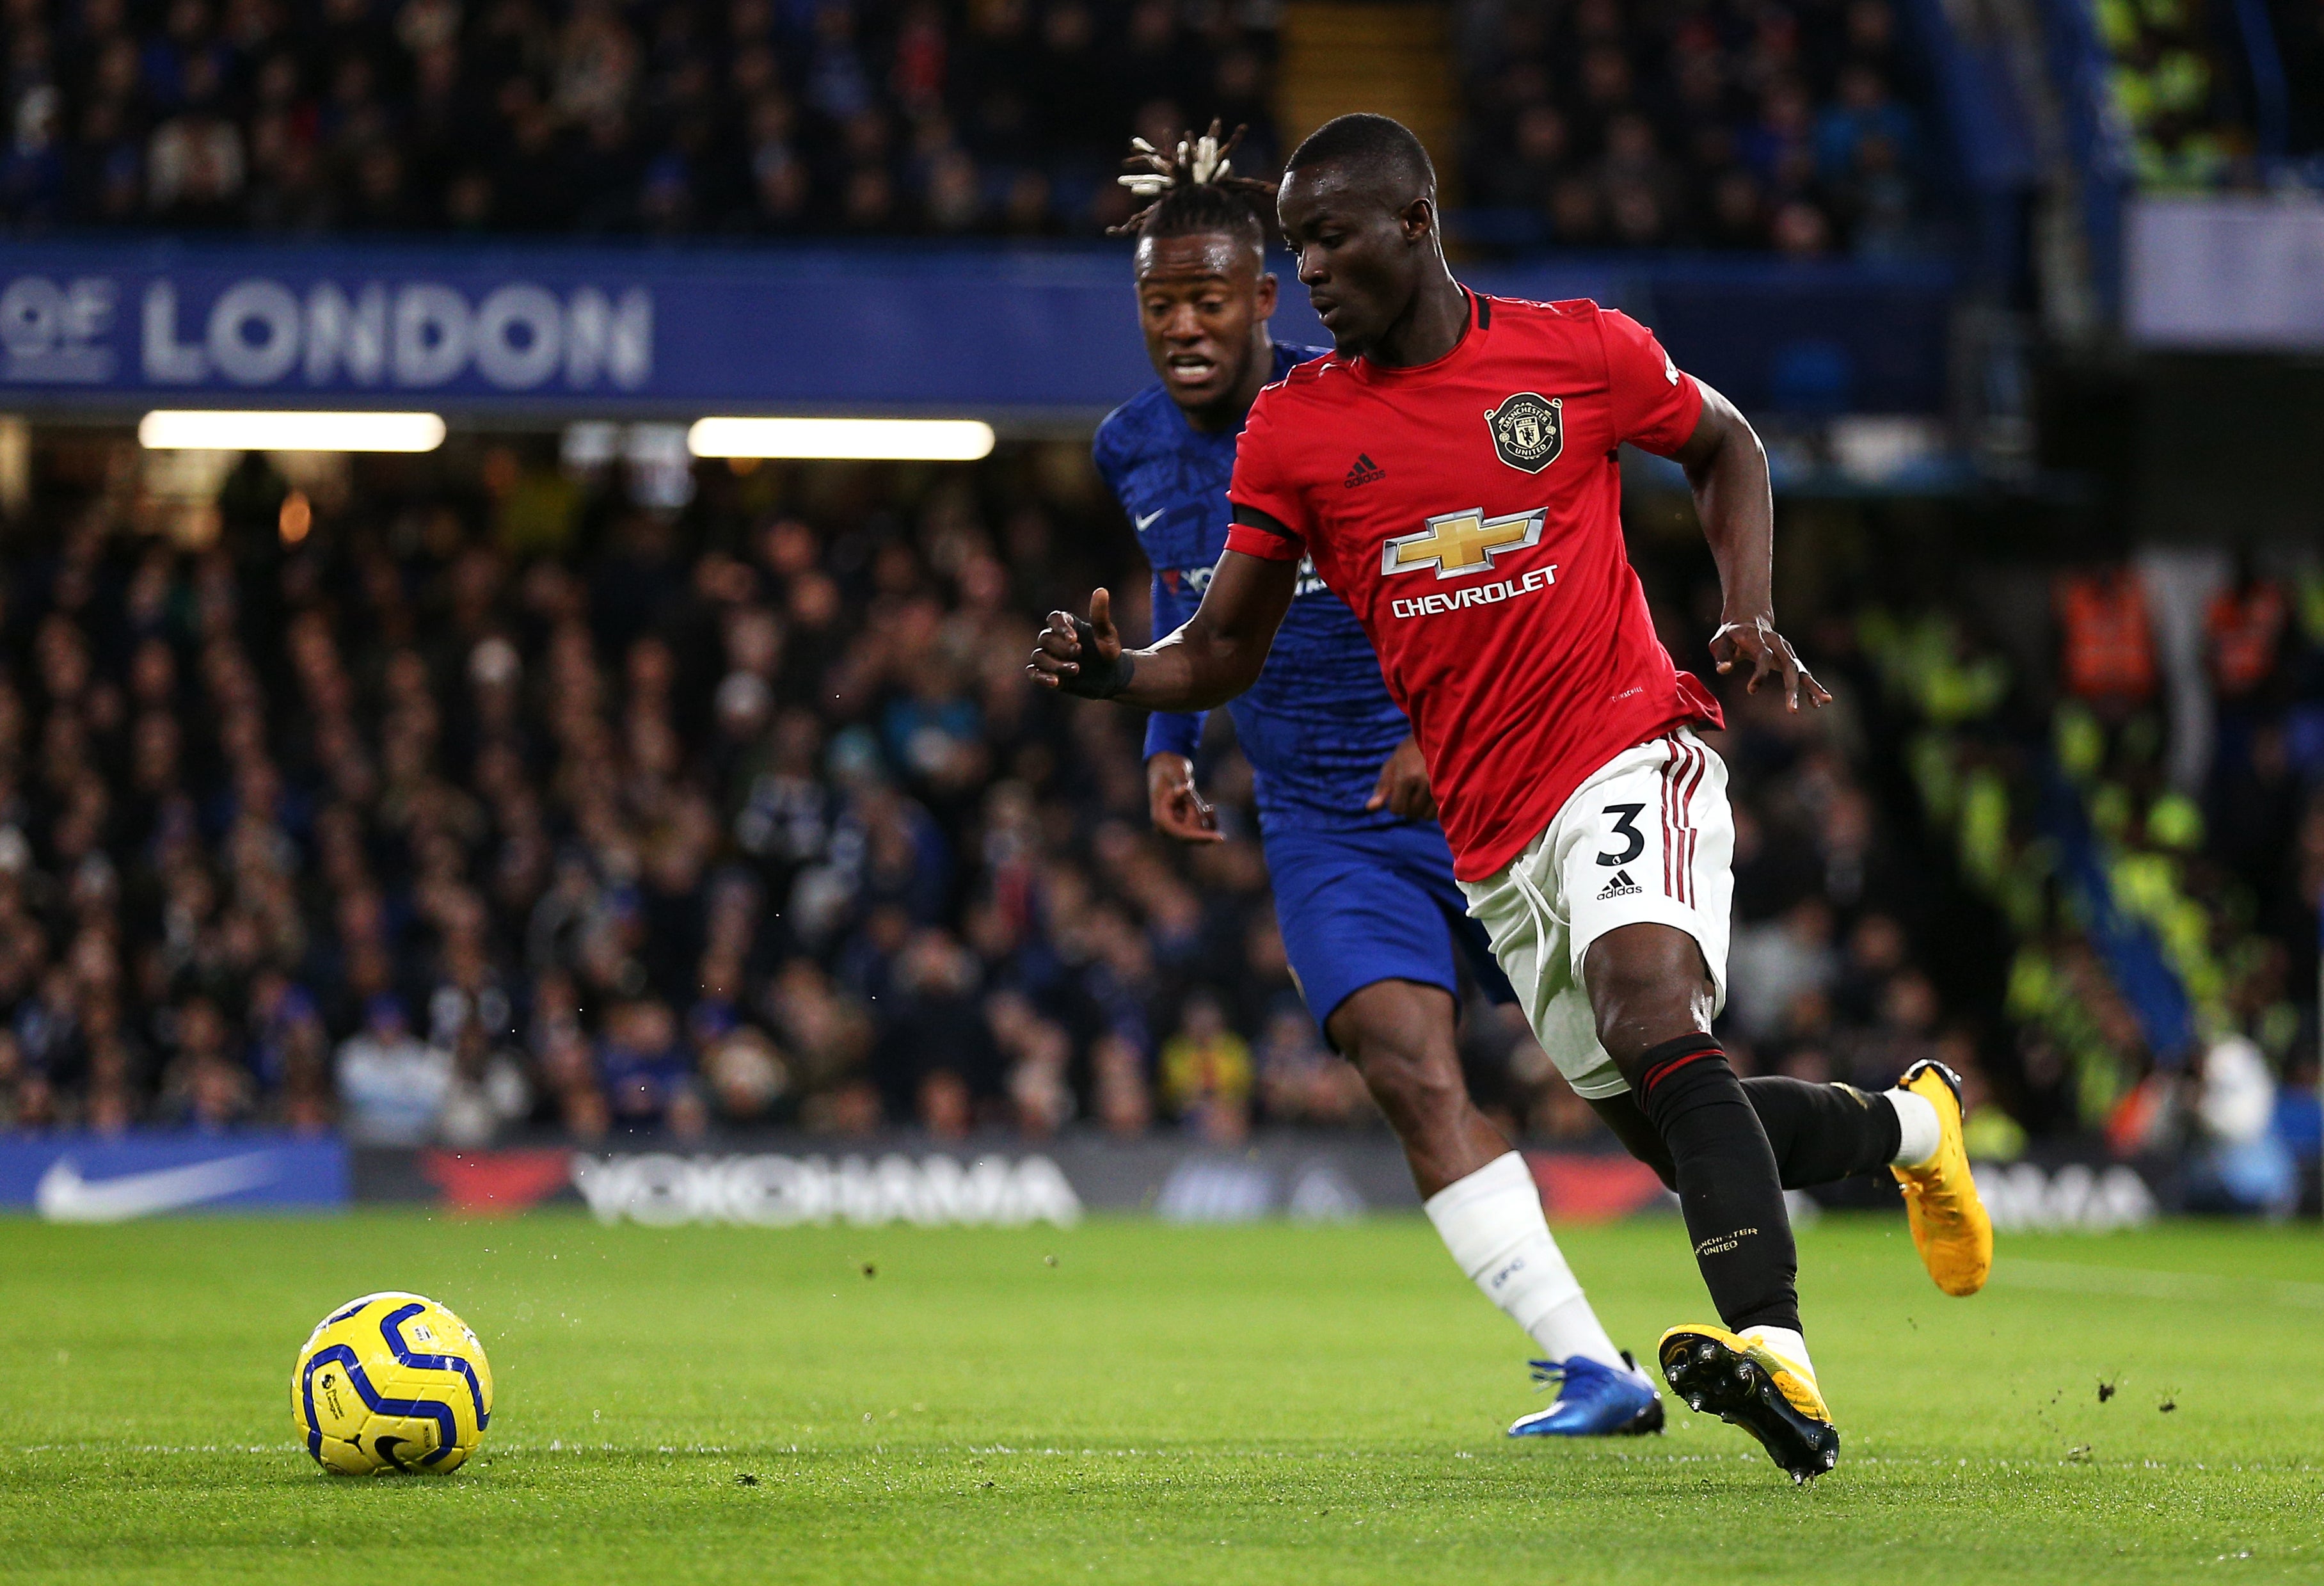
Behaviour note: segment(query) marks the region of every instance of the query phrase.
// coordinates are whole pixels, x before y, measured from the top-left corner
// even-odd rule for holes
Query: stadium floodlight
[[[429,452],[442,445],[447,428],[440,415],[428,412],[197,410],[159,410],[146,412],[138,428],[140,444],[150,449],[333,452]]]
[[[966,462],[982,459],[992,451],[996,437],[990,424],[972,420],[709,417],[695,422],[687,434],[687,447],[695,456],[947,462]]]

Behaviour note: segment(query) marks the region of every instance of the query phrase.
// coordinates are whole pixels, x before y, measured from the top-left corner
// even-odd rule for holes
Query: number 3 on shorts
[[[1626,864],[1637,859],[1643,852],[1645,838],[1635,824],[1644,807],[1642,803],[1609,805],[1603,813],[1612,818],[1612,831],[1626,839],[1626,845],[1618,853],[1600,853],[1596,859],[1598,865],[1610,868]]]

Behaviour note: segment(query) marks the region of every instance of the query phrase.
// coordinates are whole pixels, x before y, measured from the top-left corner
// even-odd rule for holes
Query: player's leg
[[[1642,921],[1608,931],[1589,946],[1583,972],[1601,1046],[1619,1069],[1663,1143],[1697,1262],[1724,1326],[1676,1326],[1665,1334],[1656,1352],[1673,1388],[1696,1410],[1709,1410],[1750,1432],[1795,1480],[1805,1480],[1836,1463],[1839,1438],[1807,1355],[1799,1313],[1796,1252],[1772,1148],[1757,1114],[1709,1028],[1715,991],[1696,939],[1672,926]]]
[[[1836,1458],[1838,1435],[1818,1394],[1800,1330],[1794,1249],[1776,1163],[1766,1131],[1710,1029],[1723,992],[1732,831],[1724,799],[1723,767],[1690,736],[1626,751],[1582,787],[1545,832],[1500,875],[1465,888],[1551,1056],[1585,1100],[1634,1093],[1674,1182],[1697,1259],[1726,1327],[1672,1330],[1658,1350],[1674,1387],[1696,1407],[1712,1409],[1752,1432],[1784,1468],[1801,1477],[1820,1472]]]
[[[1404,1148],[1426,1211],[1463,1272],[1556,1361],[1583,1355],[1616,1369],[1624,1364],[1548,1230],[1532,1171],[1502,1134],[1473,1104],[1461,1070],[1455,1039],[1455,1003],[1443,987],[1398,979],[1375,982],[1349,995],[1331,1014],[1324,1028],[1333,1047],[1353,1062]]]
[[[1901,1088],[1872,1094],[1843,1083],[1816,1083],[1784,1076],[1755,1076],[1742,1081],[1743,1091],[1769,1140],[1784,1189],[1805,1189],[1889,1166],[1918,1166],[1935,1157],[1941,1143],[1941,1118],[1935,1106],[1919,1093]],[[1590,1103],[1633,1156],[1653,1166],[1667,1186],[1675,1188],[1673,1166],[1660,1136],[1629,1091]]]
[[[1433,828],[1269,834],[1266,845],[1285,953],[1333,1047],[1355,1065],[1404,1148],[1429,1216],[1461,1269],[1568,1375],[1567,1388],[1536,1430],[1572,1434],[1651,1429],[1661,1425],[1661,1407],[1649,1384],[1610,1342],[1547,1226],[1535,1181],[1523,1158],[1474,1105],[1461,1070],[1456,1041],[1457,976],[1443,909],[1458,905],[1443,840]],[[1432,869],[1442,871],[1444,897],[1430,885]]]
[[[1872,1132],[1869,1101],[1843,1092],[1768,1084],[1756,1107],[1710,1029],[1724,993],[1733,832],[1723,763],[1689,732],[1618,758],[1559,816],[1554,881],[1572,911],[1572,946],[1591,1005],[1595,1038],[1664,1145],[1702,1272],[1725,1325],[1672,1328],[1657,1348],[1666,1378],[1683,1398],[1750,1431],[1782,1467],[1801,1480],[1831,1468],[1840,1443],[1800,1331],[1796,1253],[1784,1207],[1781,1170],[1761,1111],[1774,1119],[1798,1174],[1869,1165],[1925,1129],[1924,1095],[1888,1105],[1897,1133]]]
[[[1402,1144],[1418,1192],[1425,1202],[1512,1152],[1508,1140],[1473,1104],[1460,1067],[1455,1037],[1456,1005],[1443,985],[1383,978],[1346,995],[1324,1022],[1325,1035],[1334,1049],[1355,1065],[1373,1099]]]
[[[1457,1265],[1545,1352],[1536,1369],[1562,1385],[1557,1400],[1511,1425],[1511,1435],[1592,1435],[1658,1430],[1664,1415],[1651,1382],[1612,1342],[1547,1226],[1536,1181],[1523,1157],[1473,1104],[1460,1067],[1455,1036],[1456,1004],[1443,987],[1398,979],[1375,982],[1351,993],[1333,1010],[1325,1027],[1331,1043],[1353,1063],[1404,1147],[1426,1212]]]
[[[1770,1143],[1783,1189],[1803,1189],[1887,1166],[1903,1189],[1914,1242],[1932,1280],[1948,1294],[1964,1297],[1980,1291],[1991,1268],[1991,1223],[1976,1193],[1963,1139],[1960,1077],[1942,1065],[1927,1059],[1914,1065],[1893,1087],[1874,1094],[1840,1083],[1812,1083],[1778,1075],[1744,1079],[1741,1086]],[[1587,1099],[1632,1155],[1653,1167],[1667,1187],[1677,1189],[1675,1167],[1663,1136],[1628,1089]]]
[[[1696,939],[1671,925],[1642,920],[1600,934],[1586,951],[1582,978],[1595,1019],[1598,1043],[1618,1068],[1665,1149],[1699,1266],[1720,1315],[1730,1330],[1778,1329],[1788,1341],[1800,1333],[1794,1250],[1774,1151],[1757,1114],[1710,1028],[1716,989]]]

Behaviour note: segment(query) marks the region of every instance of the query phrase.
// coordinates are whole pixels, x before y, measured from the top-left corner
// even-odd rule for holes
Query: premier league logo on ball
[[[1509,466],[1528,473],[1539,473],[1556,459],[1563,449],[1562,399],[1545,399],[1532,392],[1514,394],[1485,414],[1499,457]]]

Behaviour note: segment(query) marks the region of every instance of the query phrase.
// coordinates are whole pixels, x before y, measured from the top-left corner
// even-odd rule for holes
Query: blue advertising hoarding
[[[246,1132],[228,1135],[149,1134],[115,1138],[88,1135],[0,1138],[0,1210],[29,1210],[54,1222],[116,1222],[174,1212],[206,1210],[323,1211],[344,1207],[352,1196],[348,1147],[337,1138]]]
[[[0,405],[23,410],[125,413],[160,405],[415,408],[498,417],[696,416],[710,412],[862,411],[1083,420],[1102,412],[1151,379],[1139,337],[1126,250],[807,246],[747,250],[454,244],[279,244],[151,241],[13,243],[0,256]],[[1641,257],[1557,259],[1462,270],[1482,290],[1538,299],[1595,297],[1658,324],[1679,359],[1748,405],[1807,410],[1934,411],[1942,407],[1949,282],[1941,271]],[[1325,341],[1301,288],[1286,275],[1276,332],[1296,343]]]

